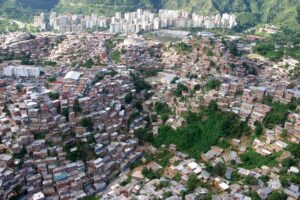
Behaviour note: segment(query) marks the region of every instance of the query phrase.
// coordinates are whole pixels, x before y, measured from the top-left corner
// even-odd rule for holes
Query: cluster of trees
[[[225,173],[227,168],[225,164],[221,162],[218,162],[213,168],[212,166],[211,173],[215,176],[224,176]]]
[[[287,199],[287,195],[285,193],[276,191],[274,191],[268,196],[267,200],[274,200],[283,199]]]
[[[34,139],[36,140],[41,139],[45,139],[45,133],[43,132],[39,132],[34,134]]]
[[[186,78],[189,78],[190,80],[194,78],[196,79],[199,77],[197,76],[199,75],[195,74],[189,72],[186,76]]]
[[[173,78],[170,83],[173,84],[175,84],[178,79],[179,81],[179,76],[178,78],[177,76]]]
[[[69,143],[68,143],[63,146],[64,151],[67,153],[67,158],[73,162],[74,162],[78,160],[82,160],[85,162],[88,160],[92,159],[93,155],[94,157],[93,150],[87,143],[84,143],[80,141],[77,142]],[[75,151],[71,151],[72,147],[73,148],[76,147],[76,149]]]
[[[92,82],[92,86],[93,85],[97,83],[102,80],[103,80],[104,76],[109,75],[113,77],[113,75],[114,77],[117,73],[118,72],[113,69],[110,69],[112,70],[98,72],[95,76],[95,77]]]
[[[117,50],[116,51],[112,51],[110,54],[110,58],[116,63],[120,63],[121,59],[121,52]]]
[[[184,85],[182,83],[178,83],[177,86],[178,87],[174,90],[173,94],[178,97],[182,96],[182,92],[187,92],[188,90],[188,88]]]
[[[258,185],[258,181],[255,177],[251,176],[246,176],[244,180],[244,183],[248,185]]]
[[[80,113],[82,110],[80,105],[78,99],[75,99],[74,103],[73,108],[75,112],[76,113]]]
[[[19,94],[22,90],[23,86],[22,84],[17,84],[16,86],[16,90],[18,91]]]
[[[292,143],[288,146],[288,148],[289,152],[297,159],[299,159],[300,157],[300,144]]]
[[[29,60],[28,58],[24,58],[21,60],[21,64],[24,65],[34,65],[34,62]]]
[[[262,135],[263,131],[263,125],[259,122],[255,122],[255,131],[254,129],[255,136],[259,137],[260,136]]]
[[[300,78],[300,65],[296,66],[293,70],[290,71],[290,75],[296,78]],[[300,56],[300,53],[299,54]],[[300,58],[299,59],[300,61]]]
[[[108,51],[110,51],[116,46],[112,39],[107,39],[106,41],[105,39],[104,45]]]
[[[241,159],[243,162],[242,167],[249,169],[254,169],[252,168],[260,167],[264,165],[269,166],[273,166],[277,164],[276,158],[277,159],[279,155],[279,153],[273,153],[272,155],[266,156],[262,156],[252,149],[248,149],[246,153],[241,155]]]
[[[56,66],[57,64],[57,62],[48,60],[46,61],[44,61],[44,65],[51,66]]]
[[[104,75],[100,74],[102,73],[97,73],[95,76],[95,77],[92,82],[91,84],[94,85],[99,82],[104,78]]]
[[[133,99],[133,95],[132,92],[130,92],[126,94],[125,98],[125,102],[126,104],[130,104],[131,103]]]
[[[133,79],[134,85],[137,92],[139,92],[143,90],[147,90],[151,89],[150,83],[149,85],[145,80],[138,76],[134,74],[131,74],[131,76]]]
[[[50,99],[54,100],[59,99],[59,92],[55,91],[51,91],[49,94]]]
[[[155,112],[160,115],[161,119],[165,122],[169,117],[169,115],[170,115],[172,111],[170,107],[169,107],[167,103],[163,102],[155,102],[154,107]]]
[[[93,126],[93,123],[91,119],[84,117],[82,118],[81,118],[79,122],[80,126],[84,127],[90,130],[92,130]]]
[[[165,180],[164,181],[160,181],[158,185],[156,185],[156,189],[159,190],[163,189],[164,188],[169,187],[171,185],[169,181]]]
[[[6,54],[3,58],[3,60],[7,60],[5,61],[12,60],[20,60],[22,65],[32,65],[36,64],[34,62],[30,60],[30,54],[23,53],[21,54],[15,55],[17,54],[11,53],[10,54]],[[30,39],[31,37],[32,39],[36,36],[30,35]],[[1,26],[1,22],[0,24]],[[0,29],[1,31],[1,27]]]
[[[33,17],[33,10],[29,7],[25,6],[19,2],[15,0],[2,0],[4,1],[0,1],[1,4],[0,9],[1,16],[12,19],[18,19],[23,21],[27,21]]]
[[[166,102],[155,102],[154,107],[155,112],[157,112],[159,114],[166,113],[170,113],[171,111],[171,109]]]
[[[81,199],[85,200],[100,200],[100,197],[99,197],[95,195],[89,195],[91,196],[86,196]]]
[[[300,182],[300,174],[298,173],[299,174],[289,173],[287,174],[286,172],[284,175],[283,173],[280,177],[280,181],[283,187],[287,187],[291,184],[290,183],[298,184],[299,186]]]
[[[239,14],[237,19],[238,23],[238,26],[236,27],[235,28],[236,31],[240,31],[253,27],[259,23],[261,15],[257,13],[251,12],[244,12]]]
[[[150,70],[139,70],[139,71],[143,76],[148,77],[157,76],[157,74],[162,70],[160,69],[152,69]]]
[[[141,128],[134,131],[134,135],[137,139],[138,138],[139,143],[140,145],[144,145],[145,142],[151,142],[149,143],[153,142],[153,136],[152,132],[148,129]]]
[[[293,166],[298,166],[299,160],[299,153],[300,147],[299,149],[299,144],[289,144],[288,150],[296,157],[294,158],[288,158],[284,159],[281,163],[282,167],[280,174],[280,181],[283,187],[287,187],[289,186],[291,182],[296,184],[300,184],[300,176],[299,174],[287,173],[288,169]],[[298,147],[296,146],[298,145]]]
[[[48,82],[55,82],[56,80],[56,78],[54,77],[50,77],[46,80],[48,80]]]
[[[206,55],[209,57],[213,56],[213,52],[212,49],[208,48],[205,48],[204,50]]]
[[[282,28],[281,31],[267,38],[267,40],[259,42],[258,45],[255,46],[253,50],[257,53],[270,59],[276,61],[280,60],[283,56],[289,56],[295,59],[300,61],[300,55],[299,57],[300,47],[296,45],[300,43],[300,33],[299,28],[297,29],[291,29],[291,27],[289,28]],[[278,47],[276,46],[274,45],[278,45]]]
[[[19,29],[17,24],[9,20],[5,19],[1,19],[0,22],[0,33],[13,32],[17,31]]]
[[[93,60],[91,58],[87,60],[82,64],[83,67],[88,68],[92,68],[92,67],[94,64]]]
[[[173,45],[176,51],[181,54],[186,53],[192,52],[193,49],[191,45],[187,44],[184,42],[179,42]]]
[[[187,190],[188,192],[192,192],[198,187],[199,183],[199,181],[196,174],[192,173],[188,176],[187,185]]]
[[[188,112],[185,117],[186,119],[186,126],[178,128],[179,129],[175,130],[168,126],[164,125],[159,128],[159,132],[158,136],[154,137],[153,143],[155,147],[159,147],[164,144],[175,144],[180,151],[187,152],[191,156],[198,159],[201,152],[205,152],[209,150],[211,146],[215,145],[219,142],[220,138],[226,138],[239,137],[243,134],[247,134],[249,131],[249,129],[245,122],[240,122],[238,116],[233,113],[223,112],[217,108],[216,102],[212,101],[209,106],[204,108],[198,113]]]
[[[196,84],[193,89],[194,93],[196,91],[199,91],[201,88],[199,84]]]
[[[284,55],[284,52],[282,48],[276,49],[274,43],[261,42],[256,46],[253,48],[254,52],[255,52],[270,59],[270,60],[277,61],[281,59]]]
[[[133,11],[139,8],[146,8],[151,9],[152,7],[149,2],[150,1],[141,0],[143,1],[135,0],[115,0],[111,1],[107,0],[82,0],[78,1],[70,0],[62,0],[64,1],[59,1],[59,3],[55,8],[56,11],[60,13],[78,13],[83,14],[100,13],[103,15],[109,16],[113,16],[115,12],[119,12],[124,13],[124,12]],[[76,3],[80,2],[80,4]]]
[[[131,183],[132,179],[132,176],[128,176],[128,178],[120,183],[121,186],[125,186],[130,183]]]
[[[213,80],[210,80],[206,83],[205,88],[206,91],[210,91],[210,90],[214,89],[218,90],[221,84],[221,83],[220,81],[216,79],[211,79]]]
[[[142,175],[146,178],[151,179],[149,180],[156,179],[160,178],[159,174],[154,172],[150,169],[146,168],[143,168],[142,171]]]
[[[50,0],[42,1],[42,2],[39,0],[18,0],[18,2],[27,7],[29,7],[33,9],[42,10],[40,9],[45,10],[49,10],[53,8],[59,1],[60,0]]]
[[[267,105],[271,106],[272,109],[264,119],[263,122],[264,127],[271,129],[276,125],[283,125],[285,122],[289,113],[289,111],[293,111],[296,109],[298,102],[293,100],[293,101],[287,104],[285,104],[277,102],[265,102],[270,104]]]
[[[237,44],[236,43],[231,41],[227,41],[222,38],[222,42],[229,51],[230,53],[236,56],[240,56],[242,54],[238,51],[237,47]]]
[[[252,75],[257,75],[257,72],[255,68],[249,65],[245,62],[243,62],[242,65],[244,67],[245,71],[245,75],[251,74]]]
[[[286,51],[288,56],[290,56],[295,59],[299,61],[300,61],[300,47],[296,46],[296,47],[291,48],[287,51]]]
[[[66,117],[66,120],[68,123],[69,119],[69,109],[68,108],[64,108],[61,112],[62,115]]]
[[[4,112],[7,116],[11,116],[11,114],[8,107],[7,103],[5,103],[4,108],[3,106],[2,112]]]

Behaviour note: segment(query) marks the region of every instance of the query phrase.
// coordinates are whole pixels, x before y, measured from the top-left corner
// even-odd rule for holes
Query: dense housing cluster
[[[82,16],[73,14],[60,16],[54,13],[50,15],[50,26],[62,33],[12,33],[0,35],[0,199],[20,198],[37,200],[76,199],[179,199],[298,199],[300,195],[299,187],[300,181],[299,165],[300,139],[300,83],[296,73],[300,62],[287,54],[278,60],[260,56],[253,53],[265,51],[263,47],[256,46],[266,38],[248,33],[243,36],[203,31],[195,32],[176,30],[158,30],[172,26],[182,27],[231,28],[236,25],[235,16],[228,14],[207,17],[174,10],[161,10],[156,14],[140,9],[135,12],[116,15],[110,18],[93,15]],[[45,27],[46,16],[42,14],[35,19],[35,26]],[[105,28],[110,26],[110,32],[83,32],[84,29]],[[264,33],[275,34],[277,29],[270,27],[261,29]],[[143,30],[147,31],[156,30],[152,33],[134,34]]]

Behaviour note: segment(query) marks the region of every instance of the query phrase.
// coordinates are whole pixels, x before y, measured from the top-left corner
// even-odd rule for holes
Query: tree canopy
[[[245,123],[241,122],[236,114],[227,112],[223,112],[213,105],[215,102],[212,101],[210,107],[205,107],[198,113],[188,112],[185,117],[187,123],[186,126],[179,128],[175,130],[168,126],[164,125],[159,128],[159,132],[158,136],[154,137],[153,143],[157,148],[164,144],[175,144],[179,150],[189,153],[189,155],[195,158],[199,158],[201,152],[204,152],[209,150],[211,146],[216,145],[222,137],[226,138],[239,137],[249,131],[249,129]]]

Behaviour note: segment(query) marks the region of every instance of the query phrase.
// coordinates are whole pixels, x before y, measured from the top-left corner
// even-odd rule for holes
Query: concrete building
[[[4,68],[3,72],[4,76],[8,76],[9,77],[13,76],[20,77],[35,77],[35,78],[39,76],[41,71],[39,67],[23,66],[8,66]]]

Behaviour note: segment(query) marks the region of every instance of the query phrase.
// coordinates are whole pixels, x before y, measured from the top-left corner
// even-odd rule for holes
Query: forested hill
[[[132,11],[138,8],[157,9],[163,8],[168,9],[176,9],[192,11],[200,14],[211,15],[218,12],[225,13],[225,12],[237,14],[240,24],[244,27],[249,27],[259,23],[273,23],[279,25],[291,27],[300,27],[300,0],[0,0],[0,15],[9,18],[16,18],[24,20],[29,20],[36,12],[55,10],[61,13],[66,13],[70,12],[87,14],[88,13],[95,13],[108,15],[112,15],[117,11],[125,12],[126,11]]]
[[[300,0],[158,0],[161,7],[165,8],[174,9],[184,9],[204,14],[209,14],[218,12],[225,13],[233,13],[237,14],[239,22],[243,27],[255,25],[257,23],[272,23],[277,24],[283,26],[295,27],[299,27],[300,21]]]
[[[22,21],[25,21],[32,20],[33,16],[37,13],[43,11],[48,11],[54,8],[59,2],[59,0],[0,0],[0,17],[10,18],[14,19],[18,19]]]
[[[112,15],[116,12],[118,11],[123,12],[133,11],[137,9],[137,8],[152,9],[153,5],[151,4],[150,0],[60,0],[59,4],[55,8],[58,12],[62,13],[71,12],[78,13],[82,13],[86,14],[94,12],[96,13],[108,15]]]

